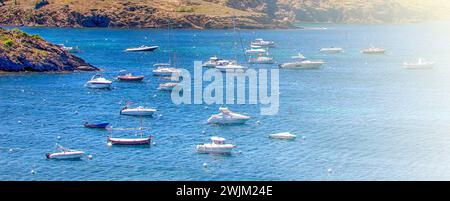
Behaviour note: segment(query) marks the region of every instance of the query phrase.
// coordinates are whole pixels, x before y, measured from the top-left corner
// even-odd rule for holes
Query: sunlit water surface
[[[279,63],[289,61],[290,57],[300,52],[311,59],[323,59],[327,63],[319,70],[280,70],[280,106],[278,114],[273,116],[260,116],[260,105],[227,105],[233,110],[253,117],[246,125],[226,127],[207,125],[205,120],[218,110],[219,105],[174,105],[169,94],[156,89],[161,80],[151,76],[152,65],[157,62],[166,62],[168,58],[167,49],[176,50],[176,63],[192,72],[194,60],[205,60],[214,55],[234,59],[236,51],[241,64],[245,62],[240,44],[233,50],[234,37],[239,37],[230,30],[175,30],[170,32],[170,39],[166,29],[142,29],[136,30],[100,29],[21,28],[26,32],[40,35],[51,42],[80,47],[82,51],[79,55],[93,65],[103,68],[105,77],[113,79],[121,69],[146,75],[144,84],[114,82],[114,89],[109,91],[87,89],[83,85],[94,73],[50,74],[0,74],[0,180],[450,180],[450,27],[448,23],[407,25],[324,25],[326,30],[255,30],[239,31],[245,47],[255,37],[275,41],[278,46],[270,51]],[[114,127],[139,127],[139,118],[120,116],[118,111],[128,100],[159,109],[155,117],[143,119],[143,123],[155,137],[156,145],[150,148],[126,147],[110,147],[105,143],[108,132],[83,128],[83,121],[109,121]],[[214,135],[222,136],[238,146],[231,156],[202,155],[195,152],[195,145],[206,142]],[[54,151],[55,143],[82,150],[93,156],[92,161],[86,158],[80,161],[54,161],[45,159],[45,153]],[[416,61],[419,57],[437,62],[435,68],[430,70],[404,70],[401,65],[406,61]],[[142,44],[157,44],[161,49],[150,53],[126,53],[123,49]],[[295,141],[270,140],[267,134],[288,131],[298,135]],[[387,48],[386,55],[377,56],[363,55],[359,50],[372,46]],[[342,54],[326,55],[318,53],[318,49],[331,46],[343,47],[346,51]],[[248,65],[252,68],[278,68],[274,65]],[[115,135],[127,135],[119,132]]]

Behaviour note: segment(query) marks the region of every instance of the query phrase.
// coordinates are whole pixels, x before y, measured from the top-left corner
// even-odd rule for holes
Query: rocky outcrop
[[[0,28],[0,71],[16,72],[21,71],[31,71],[40,72],[51,71],[55,72],[72,71],[78,70],[83,71],[94,71],[99,69],[94,67],[75,55],[69,53],[61,48],[60,46],[49,43],[37,35],[30,35],[18,29],[8,30]]]
[[[179,4],[168,6],[159,5],[157,1],[140,2],[136,1],[123,1],[111,0],[110,3],[103,6],[88,5],[82,8],[78,5],[63,4],[57,1],[50,1],[49,5],[36,9],[22,5],[14,5],[11,2],[7,5],[0,7],[0,24],[4,25],[27,26],[44,26],[67,27],[102,27],[125,28],[150,28],[167,27],[168,20],[172,23],[174,28],[215,29],[229,28],[233,26],[232,20],[234,17],[237,27],[253,29],[270,28],[289,28],[293,26],[288,23],[280,23],[271,16],[258,10],[245,12],[225,6],[219,6],[214,8],[217,12],[214,10],[208,11],[208,5],[218,6],[209,2],[195,3],[183,0]],[[271,4],[264,4],[266,5],[258,8],[263,10],[267,10]]]
[[[422,1],[396,0],[385,1],[381,0],[368,1],[364,0],[169,0],[106,0],[102,1],[82,0],[46,0],[46,5],[38,5],[39,0],[5,0],[5,5],[0,5],[0,25],[78,27],[106,27],[129,28],[150,28],[167,27],[167,21],[171,22],[174,28],[213,29],[232,28],[232,19],[235,19],[237,27],[252,29],[271,28],[292,28],[294,22],[322,22],[345,23],[386,23],[413,22],[436,19],[438,17],[450,17],[450,5],[444,0]]]

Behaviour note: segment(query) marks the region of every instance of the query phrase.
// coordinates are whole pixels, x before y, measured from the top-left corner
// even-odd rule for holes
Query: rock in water
[[[43,72],[47,71],[62,72],[68,72],[77,70],[84,71],[94,71],[99,69],[86,62],[82,59],[64,50],[59,46],[46,41],[38,35],[30,35],[16,28],[11,30],[0,28],[0,71],[6,71],[13,72],[26,71]]]

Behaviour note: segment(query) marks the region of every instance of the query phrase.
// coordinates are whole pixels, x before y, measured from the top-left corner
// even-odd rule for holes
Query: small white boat
[[[326,62],[324,62],[320,60],[315,61],[309,60],[305,60],[301,61],[297,61],[284,63],[279,65],[280,68],[290,68],[307,69],[315,69],[320,67]]]
[[[60,145],[57,145],[57,149],[60,150],[61,150],[61,152],[53,153],[47,153],[46,155],[47,159],[51,159],[66,160],[70,160],[81,159],[84,155],[85,153],[82,151],[69,149],[65,148]]]
[[[142,46],[135,48],[127,48],[126,51],[130,52],[145,51],[152,51],[157,49],[158,48],[160,47],[156,46],[148,46],[142,45]]]
[[[207,121],[210,124],[219,124],[223,125],[230,124],[243,124],[249,120],[251,118],[248,116],[232,112],[227,108],[223,107],[218,108],[220,112],[221,113],[212,115]]]
[[[278,139],[285,139],[289,140],[297,138],[295,137],[297,136],[288,132],[281,132],[283,133],[269,134],[270,139],[271,138]]]
[[[261,49],[255,49],[251,48],[253,49],[249,49],[244,52],[249,55],[260,54],[264,54],[268,52],[266,51],[268,50],[264,49],[259,48]]]
[[[225,144],[225,138],[219,137],[211,137],[211,143],[207,144],[201,144],[196,146],[196,149],[198,153],[221,154],[231,154],[232,151],[236,146],[232,144]]]
[[[222,72],[234,72],[236,70],[242,70],[244,71],[248,69],[248,67],[236,64],[227,64],[229,65],[224,65],[216,66],[215,68]]]
[[[253,49],[256,49],[263,48],[263,46],[255,45],[251,45],[249,46]]]
[[[63,44],[59,44],[60,47],[64,50],[71,53],[77,53],[81,52],[78,46],[73,47],[67,46],[66,46]]]
[[[212,57],[211,57],[209,61],[203,63],[202,66],[208,68],[215,68],[217,66],[224,66],[229,64],[233,64],[234,62],[235,61],[221,59],[215,56],[214,56]]]
[[[144,137],[145,128],[142,125],[142,118],[140,122],[140,126],[141,127],[128,129],[129,128],[122,128],[116,129],[118,128],[112,129],[114,128],[109,129],[110,133],[110,134],[107,138],[107,143],[110,145],[137,145],[135,146],[142,145],[151,145],[151,142],[153,137],[151,135],[147,137]],[[134,135],[139,135],[138,139],[137,137],[131,138],[116,138],[112,136],[112,131],[134,131],[138,132]]]
[[[363,49],[361,52],[364,54],[383,54],[387,51],[386,50],[382,48],[378,48],[372,47],[371,48]]]
[[[159,84],[158,90],[165,91],[172,91],[174,87],[178,85],[180,83],[173,82],[169,82],[167,83],[163,83]]]
[[[123,108],[122,109],[120,112],[121,115],[136,116],[151,116],[158,110],[151,108],[145,108],[141,106],[134,108],[128,108],[128,105]]]
[[[173,76],[175,73],[175,75],[179,73],[180,73],[180,69],[171,67],[159,67],[157,68],[152,71],[153,75],[158,76]]]
[[[273,64],[274,62],[274,61],[273,57],[265,56],[259,56],[255,58],[249,58],[248,62],[252,64]]]
[[[423,59],[419,59],[418,62],[414,63],[409,63],[405,62],[403,65],[405,69],[429,69],[433,68],[435,63],[430,61],[427,61]]]
[[[107,89],[111,88],[112,82],[112,81],[106,79],[100,75],[99,74],[95,74],[88,82],[86,82],[85,86],[89,88],[98,89]]]
[[[273,47],[275,46],[275,42],[271,41],[266,41],[261,38],[258,38],[251,42],[251,45],[258,46],[269,47]]]
[[[331,47],[329,48],[321,48],[319,51],[322,53],[340,53],[344,51],[342,50],[344,49],[335,47]]]

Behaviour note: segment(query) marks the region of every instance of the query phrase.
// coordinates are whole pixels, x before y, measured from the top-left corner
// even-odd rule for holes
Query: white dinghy
[[[198,153],[221,154],[231,154],[232,151],[236,146],[232,144],[225,144],[225,138],[219,137],[211,137],[211,143],[207,144],[201,144],[196,146],[196,149]]]
[[[149,46],[141,45],[143,46],[132,48],[127,48],[126,51],[129,52],[147,51],[153,51],[157,49],[158,48],[160,47],[156,46]]]
[[[233,124],[243,124],[249,120],[251,118],[250,117],[245,115],[239,114],[232,112],[227,108],[223,107],[218,108],[220,112],[221,113],[212,115],[207,121],[210,124],[218,124],[222,125]]]
[[[77,160],[81,159],[84,155],[85,153],[82,151],[69,149],[57,144],[56,147],[56,149],[61,150],[61,152],[53,153],[47,153],[46,156],[47,159],[51,159],[66,160]]]
[[[292,134],[288,132],[281,132],[283,133],[269,134],[269,138],[278,139],[282,139],[291,140],[296,138],[296,135]]]
[[[343,52],[343,48],[334,47],[330,47],[328,48],[321,48],[319,51],[319,52],[324,53],[339,53]]]
[[[433,68],[435,63],[430,61],[427,61],[423,59],[419,59],[417,62],[413,63],[409,63],[405,62],[403,65],[405,69],[429,69]]]
[[[139,106],[135,108],[129,108],[129,105],[131,104],[127,104],[120,112],[121,115],[136,116],[152,116],[157,110],[153,108],[145,108],[141,106]]]

